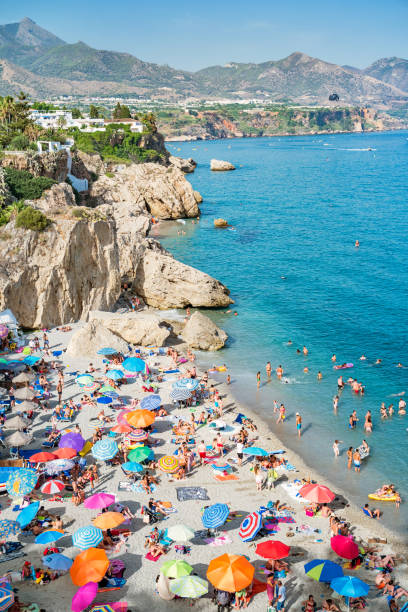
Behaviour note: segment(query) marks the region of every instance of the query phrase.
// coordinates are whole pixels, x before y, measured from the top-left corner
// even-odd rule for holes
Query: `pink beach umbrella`
[[[102,492],[94,494],[86,499],[84,503],[84,506],[89,509],[102,509],[107,507],[115,502],[115,496],[107,493]]]
[[[128,409],[123,410],[118,414],[117,419],[118,424],[129,425],[125,418],[125,415],[133,410],[132,408],[128,408]]]
[[[72,600],[71,609],[74,612],[81,612],[87,608],[94,600],[97,594],[98,588],[98,584],[95,582],[89,582],[82,586],[81,586],[75,594]]]
[[[340,535],[332,537],[330,542],[332,550],[341,557],[347,559],[351,560],[357,558],[359,554],[359,549],[357,545],[352,538]]]

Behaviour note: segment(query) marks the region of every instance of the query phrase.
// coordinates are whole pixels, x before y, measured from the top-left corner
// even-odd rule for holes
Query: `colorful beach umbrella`
[[[154,457],[154,451],[148,447],[144,446],[141,446],[133,449],[129,452],[127,457],[129,461],[141,463]]]
[[[56,459],[57,457],[56,455],[50,452],[46,451],[42,451],[31,455],[28,460],[32,463],[44,463]]]
[[[3,324],[1,324],[0,327],[0,338],[4,338],[8,336],[9,330],[7,326]]]
[[[198,379],[184,378],[176,381],[172,384],[173,389],[186,389],[190,391],[193,391],[198,388],[198,387],[200,383]]]
[[[90,611],[91,612],[116,612],[116,610],[121,610],[125,608],[123,607],[118,608],[115,606],[114,608],[112,605],[108,604],[96,604],[98,605],[92,607]]]
[[[65,536],[65,531],[58,529],[50,529],[45,531],[38,535],[35,539],[35,544],[47,544],[55,542],[61,538]]]
[[[83,586],[90,582],[99,582],[104,577],[109,566],[109,562],[105,550],[94,548],[90,548],[77,555],[70,569],[71,578],[74,584],[78,586]]]
[[[81,612],[87,608],[95,599],[98,591],[98,586],[97,582],[89,582],[82,585],[75,594],[72,600],[71,607],[72,612]],[[72,565],[70,571],[70,573],[72,569]]]
[[[36,471],[23,468],[19,470],[11,473],[6,483],[6,489],[8,493],[11,497],[21,497],[31,492],[34,488],[37,483],[39,475]]]
[[[85,550],[92,547],[96,547],[103,539],[103,534],[101,529],[91,525],[82,527],[76,530],[72,536],[72,540],[74,545],[83,550]]]
[[[2,519],[4,520],[0,520],[0,538],[7,538],[11,535],[15,535],[21,532],[21,525],[18,521],[10,520]]]
[[[243,454],[245,454],[255,456],[268,456],[269,452],[259,447],[247,447],[242,450]]]
[[[126,444],[131,445],[137,443],[143,442],[147,439],[149,434],[145,430],[138,428],[140,429],[135,429],[129,432],[123,439]]]
[[[327,487],[323,485],[315,484],[306,484],[299,490],[299,494],[310,502],[319,504],[326,503],[330,503],[335,498],[335,494]]]
[[[73,560],[66,556],[60,553],[54,553],[43,557],[43,561],[44,565],[45,565],[51,569],[58,571],[65,571],[69,570],[73,563]]]
[[[228,505],[221,503],[216,503],[206,508],[202,516],[202,520],[204,527],[209,528],[217,528],[223,525],[227,519],[229,515],[230,511]]]
[[[37,513],[41,502],[37,501],[30,504],[21,510],[16,519],[22,528],[26,527],[35,517]]]
[[[118,434],[124,434],[128,433],[132,431],[132,427],[130,425],[119,423],[119,424],[111,428],[111,431]]]
[[[353,576],[342,576],[333,579],[330,584],[330,587],[336,592],[341,595],[345,597],[350,597],[355,598],[368,595],[369,590],[370,586],[358,578]]]
[[[176,457],[174,456],[167,455],[159,459],[158,463],[158,467],[164,472],[168,473],[172,473],[178,470],[179,464],[179,463]]]
[[[57,459],[47,463],[45,467],[45,470],[48,475],[52,475],[64,471],[70,471],[75,465],[74,461],[67,459]]]
[[[304,566],[305,574],[314,580],[320,582],[324,582],[329,583],[335,578],[340,577],[344,575],[342,567],[336,563],[329,560],[316,559],[311,561]]]
[[[93,521],[93,525],[103,530],[116,528],[120,525],[125,521],[125,517],[119,512],[106,512],[97,516]]]
[[[194,530],[189,527],[182,524],[174,525],[168,528],[167,534],[170,539],[176,542],[186,542],[190,540],[194,537]]]
[[[169,395],[170,399],[174,400],[175,401],[184,401],[190,398],[191,394],[190,390],[183,388],[176,388],[171,391]]]
[[[112,403],[113,403],[113,401],[112,397],[106,396],[102,396],[97,398],[97,403],[104,405],[108,405]]]
[[[65,448],[60,448],[53,451],[53,454],[59,459],[71,459],[77,455],[77,451],[75,449],[67,447],[63,447]]]
[[[126,371],[131,372],[144,372],[146,367],[146,366],[145,362],[141,359],[136,357],[129,357],[123,361],[122,366]]]
[[[0,582],[0,612],[2,612],[10,608],[15,601],[15,597],[12,585],[7,582]]]
[[[359,550],[358,545],[354,542],[352,538],[340,535],[338,535],[331,538],[330,543],[332,550],[341,557],[346,559],[353,560],[359,556]]]
[[[245,557],[226,553],[212,560],[209,564],[206,577],[215,588],[232,593],[242,590],[249,586],[253,580],[255,569]]]
[[[208,592],[208,582],[197,576],[190,575],[177,578],[170,581],[170,591],[180,597],[185,598],[191,598],[195,599],[200,597]]]
[[[101,388],[100,386],[99,392],[103,393],[104,394],[117,393],[116,389],[110,385],[108,384],[104,384]]]
[[[133,412],[133,409],[132,408],[128,408],[123,410],[118,414],[117,419],[118,424],[126,425],[130,426],[125,417],[132,412]]]
[[[133,427],[140,428],[144,428],[149,426],[153,424],[155,420],[155,416],[153,412],[147,410],[139,409],[130,412],[124,415],[127,423]]]
[[[270,540],[261,543],[257,545],[256,549],[256,553],[264,558],[270,559],[277,560],[285,558],[289,555],[290,551],[290,547],[283,543],[277,540],[276,541]]]
[[[143,398],[140,403],[141,408],[143,409],[150,410],[154,410],[158,409],[161,405],[162,403],[161,399],[159,395],[154,394]]]
[[[65,483],[59,480],[50,480],[42,485],[41,490],[41,492],[48,495],[52,495],[60,493],[65,487]]]
[[[103,347],[97,351],[97,354],[107,356],[117,354],[121,351],[119,351],[111,347]]]
[[[193,567],[183,560],[169,560],[164,563],[160,569],[161,573],[168,578],[178,578],[189,575],[193,571]]]
[[[98,441],[93,445],[92,450],[92,454],[95,459],[104,460],[109,460],[113,458],[118,452],[119,448],[116,442],[111,438],[105,438]]]
[[[258,512],[251,512],[242,522],[239,531],[239,536],[243,542],[252,540],[260,530],[262,526],[262,515]]]
[[[75,380],[76,383],[81,386],[91,385],[94,381],[94,377],[92,375],[88,374],[82,374],[84,375],[79,375]]]
[[[113,370],[108,370],[105,374],[106,378],[110,379],[111,380],[119,380],[123,378],[124,378],[124,372],[121,370],[115,369],[111,369]]]
[[[85,441],[81,434],[73,432],[68,433],[63,435],[59,442],[59,448],[66,448],[64,447],[72,448],[80,452],[83,448],[85,444]]]
[[[132,461],[124,462],[121,466],[123,470],[129,472],[138,473],[143,472],[144,468],[140,463]]]
[[[84,503],[84,506],[89,509],[103,509],[116,502],[115,495],[110,494],[103,492],[99,492],[101,493],[96,493],[87,498]]]

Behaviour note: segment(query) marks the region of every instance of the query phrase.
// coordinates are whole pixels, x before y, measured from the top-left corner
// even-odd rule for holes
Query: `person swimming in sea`
[[[337,412],[339,401],[339,397],[337,394],[333,399],[333,406],[334,412]]]
[[[318,371],[317,378],[320,382],[321,381],[323,377],[322,373],[320,372],[322,371]]]

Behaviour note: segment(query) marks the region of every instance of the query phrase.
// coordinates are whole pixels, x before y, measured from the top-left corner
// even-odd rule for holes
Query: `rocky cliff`
[[[58,181],[64,181],[68,175],[67,160],[67,152],[64,150],[58,152],[40,153],[26,151],[4,152],[1,161],[2,167],[13,167],[19,170],[24,170],[29,172],[36,177],[41,176],[45,176]]]

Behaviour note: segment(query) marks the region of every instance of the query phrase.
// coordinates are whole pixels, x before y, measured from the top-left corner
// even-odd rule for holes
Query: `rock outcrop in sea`
[[[225,344],[228,337],[226,333],[211,321],[211,319],[199,311],[195,311],[191,316],[185,325],[181,333],[181,338],[192,348],[209,351],[213,351],[221,349]]]
[[[236,169],[234,165],[230,162],[221,160],[211,159],[210,163],[210,167],[211,171],[231,171]]]

